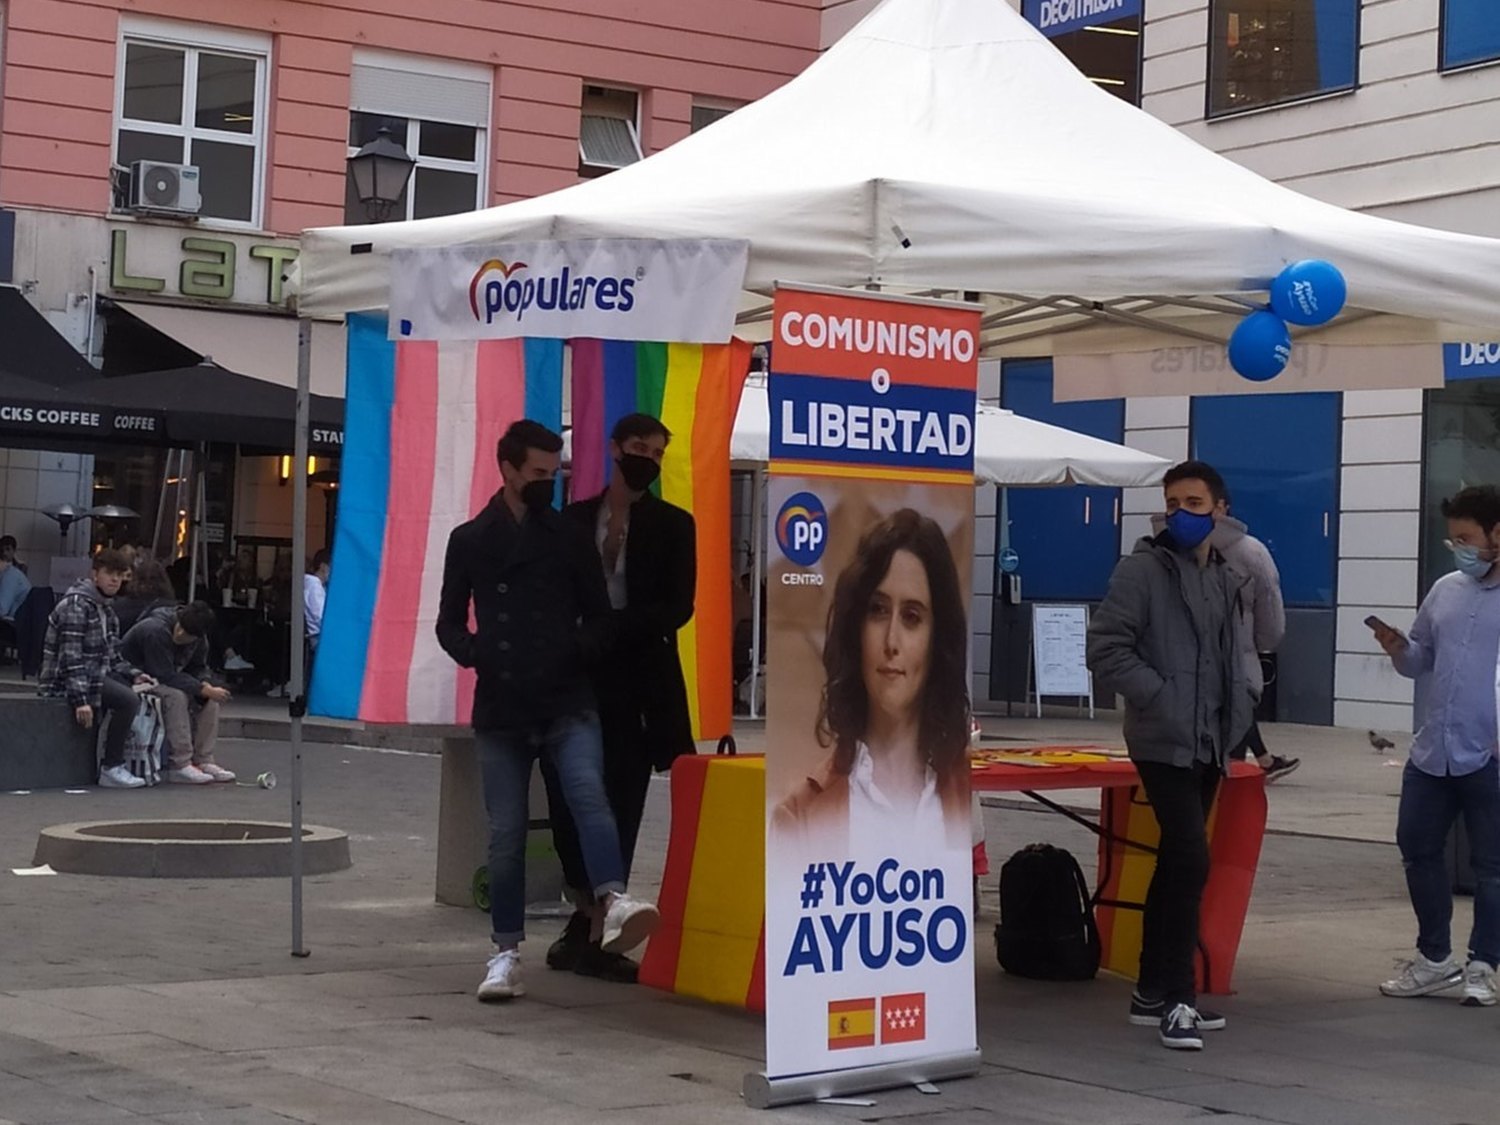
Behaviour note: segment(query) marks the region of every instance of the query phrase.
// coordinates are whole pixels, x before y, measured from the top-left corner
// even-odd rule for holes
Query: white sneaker
[[[1411,959],[1396,962],[1402,969],[1398,976],[1381,984],[1380,991],[1384,995],[1404,998],[1425,996],[1452,988],[1464,979],[1464,971],[1456,961],[1450,957],[1443,962],[1432,962],[1419,952]]]
[[[209,776],[215,782],[234,782],[237,774],[213,763],[197,764],[198,769]]]
[[[101,769],[98,782],[100,787],[126,789],[145,787],[147,783],[144,779],[131,773],[127,766],[122,764],[105,769]]]
[[[172,783],[191,784],[197,785],[210,784],[215,780],[211,775],[198,767],[191,764],[180,769],[172,769],[167,772],[167,780]]]
[[[1495,971],[1489,964],[1477,959],[1469,962],[1464,972],[1461,1004],[1468,1007],[1491,1006],[1495,1005],[1497,998]]]
[[[602,949],[607,953],[624,953],[638,946],[654,933],[660,924],[660,916],[656,907],[652,904],[636,900],[625,894],[616,894],[605,915],[601,937]]]
[[[488,962],[487,972],[476,993],[478,999],[485,1002],[509,999],[524,996],[526,991],[521,976],[519,951],[507,950],[495,954]]]
[[[223,666],[225,671],[247,671],[254,670],[255,666],[237,653],[226,658]]]

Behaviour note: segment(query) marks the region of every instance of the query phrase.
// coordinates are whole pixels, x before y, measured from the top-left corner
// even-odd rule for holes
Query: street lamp
[[[373,139],[347,160],[348,169],[357,197],[363,206],[370,221],[377,223],[386,221],[404,193],[416,162],[392,136],[388,127],[382,126]]]

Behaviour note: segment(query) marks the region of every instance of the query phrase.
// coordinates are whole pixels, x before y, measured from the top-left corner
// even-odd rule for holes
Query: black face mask
[[[659,478],[662,466],[653,459],[643,455],[626,453],[616,460],[616,465],[627,487],[634,492],[644,492]]]
[[[525,483],[520,491],[522,501],[528,510],[535,511],[540,511],[551,507],[555,489],[555,482],[551,480],[536,480]]]

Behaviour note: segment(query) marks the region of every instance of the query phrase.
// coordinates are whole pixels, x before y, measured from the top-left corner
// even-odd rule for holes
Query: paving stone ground
[[[1091,1125],[1193,1121],[1301,1125],[1487,1125],[1500,1117],[1500,1009],[1462,1009],[1453,997],[1393,1002],[1374,992],[1414,934],[1392,835],[1399,773],[1356,732],[1268,727],[1267,737],[1280,752],[1302,754],[1304,768],[1271,790],[1272,818],[1232,997],[1214,1000],[1231,1019],[1201,1054],[1170,1053],[1123,1019],[1129,984],[1114,978],[1057,986],[1003,976],[985,936],[994,919],[994,879],[986,881],[976,972],[984,1072],[929,1096],[909,1090],[872,1095],[872,1107],[804,1106],[758,1114],[740,1104],[740,1078],[760,1064],[763,1030],[755,1016],[543,970],[541,939],[529,943],[529,997],[510,1006],[481,1006],[471,997],[487,954],[487,919],[477,911],[432,905],[439,761],[433,756],[321,743],[308,749],[306,819],[350,832],[355,867],[306,882],[308,960],[290,958],[288,887],[284,880],[182,881],[20,876],[41,826],[80,819],[189,815],[285,818],[288,791],[227,787],[0,797],[0,1124],[365,1125],[648,1123],[900,1121]],[[992,857],[1042,838],[1090,856],[1091,837],[1059,817],[1001,801],[985,810]],[[1118,741],[1113,724],[1056,718],[989,722],[991,737]],[[654,894],[667,828],[667,782],[654,783],[637,881]],[[269,767],[286,779],[289,752],[282,742],[226,742],[220,759],[249,776]],[[1460,899],[1455,926],[1464,935],[1470,908]]]

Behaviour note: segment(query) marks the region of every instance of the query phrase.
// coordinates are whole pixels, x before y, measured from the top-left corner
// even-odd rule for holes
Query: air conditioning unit
[[[199,187],[199,170],[197,166],[138,160],[130,165],[130,180],[128,206],[130,210],[162,214],[195,215],[201,210],[201,197]]]

